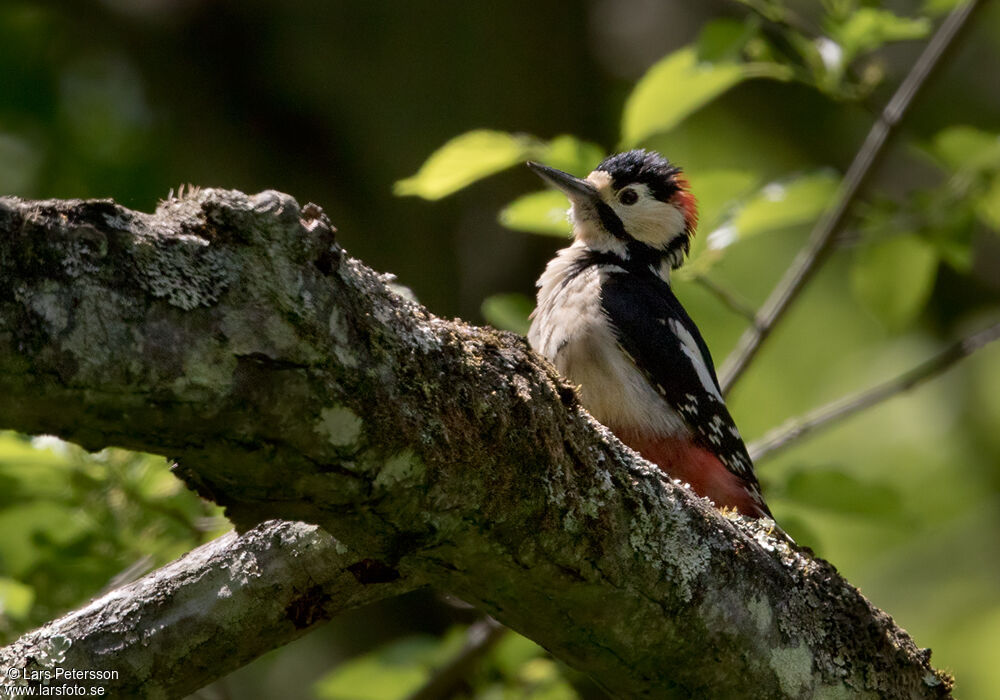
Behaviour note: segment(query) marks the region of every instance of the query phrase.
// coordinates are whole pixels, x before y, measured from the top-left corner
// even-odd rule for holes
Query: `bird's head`
[[[674,268],[679,267],[688,251],[697,221],[696,202],[681,171],[658,153],[642,150],[634,150],[607,157],[583,180],[562,171],[532,162],[527,165],[548,183],[566,194],[571,203],[570,213],[575,239],[592,249],[617,253],[624,258],[658,258]]]

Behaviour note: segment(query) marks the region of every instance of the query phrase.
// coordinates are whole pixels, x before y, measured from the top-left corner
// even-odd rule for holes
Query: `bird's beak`
[[[549,184],[564,193],[575,203],[592,203],[599,198],[595,186],[586,180],[581,179],[559,170],[530,161],[526,165]]]

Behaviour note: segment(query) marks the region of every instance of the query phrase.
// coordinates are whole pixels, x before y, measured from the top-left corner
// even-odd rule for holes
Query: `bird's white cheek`
[[[685,234],[686,223],[683,213],[672,205],[653,199],[644,199],[629,207],[619,204],[613,207],[625,224],[627,230],[631,236],[655,248],[665,248],[677,237]]]

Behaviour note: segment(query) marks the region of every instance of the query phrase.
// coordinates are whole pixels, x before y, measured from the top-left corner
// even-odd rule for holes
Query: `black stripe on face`
[[[684,257],[689,253],[690,247],[690,236],[686,230],[670,241],[662,253],[664,257],[672,259],[671,266],[674,269],[678,268],[683,262]]]
[[[619,240],[628,240],[629,238],[622,221],[610,206],[606,203],[602,201],[597,201],[596,204],[597,213],[605,230]]]

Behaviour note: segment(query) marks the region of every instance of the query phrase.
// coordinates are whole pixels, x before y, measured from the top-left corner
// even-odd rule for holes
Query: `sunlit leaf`
[[[516,633],[504,634],[491,653],[491,660],[503,674],[512,677],[516,676],[524,665],[529,661],[540,656],[544,656],[546,652],[534,642]]]
[[[326,700],[383,700],[387,698],[405,698],[424,684],[430,676],[433,668],[445,662],[461,647],[464,635],[457,627],[442,638],[423,635],[410,637],[392,642],[372,652],[355,658],[339,666],[315,683],[314,690],[317,696]]]
[[[976,171],[1000,168],[1000,134],[962,125],[945,128],[936,134],[930,146],[931,153],[948,169],[954,171]]]
[[[912,235],[899,235],[861,247],[855,256],[851,270],[851,288],[857,298],[888,328],[898,330],[907,326],[923,308],[933,288],[938,260],[937,252],[930,244]]]
[[[753,172],[742,170],[713,170],[700,173],[690,181],[691,190],[697,200],[699,216],[699,232],[710,230],[738,203],[752,192],[753,188],[760,182],[760,176]]]
[[[522,679],[522,683],[528,687],[518,693],[518,697],[522,697],[532,700],[576,700],[580,697],[569,683],[560,675],[558,667],[554,662],[544,659],[537,659],[526,663],[525,670],[537,670],[540,677],[536,679]],[[547,669],[543,669],[543,666],[552,666],[552,673]]]
[[[715,170],[701,173],[691,179],[691,189],[698,202],[699,224],[691,249],[688,262],[676,272],[680,279],[688,279],[708,271],[721,257],[723,248],[710,249],[707,243],[708,234],[721,224],[723,218],[749,194],[760,180],[753,172],[736,170]]]
[[[759,77],[787,80],[791,78],[791,69],[772,63],[743,63],[732,60],[708,61],[699,60],[695,47],[689,46],[672,53],[653,65],[639,81],[626,101],[622,119],[622,144],[627,147],[633,147],[655,134],[670,130],[692,113],[745,79]]]
[[[563,237],[569,236],[571,229],[567,216],[569,203],[565,195],[555,190],[545,190],[521,196],[502,210],[498,218],[501,225],[514,230]]]
[[[367,655],[344,664],[315,684],[314,689],[317,696],[329,700],[382,700],[386,698],[404,698],[425,683],[430,674],[430,670],[424,666],[413,663],[389,663],[375,655]]]
[[[831,36],[843,50],[845,62],[849,62],[858,55],[878,48],[887,42],[918,39],[927,35],[931,28],[930,20],[924,17],[914,18],[900,17],[887,10],[866,7],[859,9],[849,14],[844,22],[830,27]]]
[[[394,192],[398,195],[412,195],[434,200],[451,194],[479,180],[543,153],[544,144],[533,137],[488,130],[476,130],[461,135],[449,141],[431,155],[414,176],[396,182]]]
[[[486,321],[496,328],[526,335],[530,324],[528,317],[534,307],[534,301],[525,295],[516,293],[494,295],[486,298],[481,305],[481,312]]]
[[[1000,231],[1000,173],[992,178],[992,180],[984,193],[980,195],[976,203],[976,213],[985,223],[996,231]]]
[[[888,482],[864,481],[840,470],[829,468],[808,468],[791,473],[784,485],[783,496],[800,505],[854,515],[883,516],[895,516],[901,512],[901,498],[897,489]]]
[[[6,617],[21,620],[27,616],[35,599],[34,589],[16,580],[0,576],[0,617]]]
[[[569,135],[558,136],[548,142],[527,135],[488,130],[475,130],[461,135],[449,141],[432,154],[414,176],[398,181],[394,187],[394,193],[403,196],[411,195],[433,200],[442,198],[493,174],[532,159],[571,173],[585,175],[605,156],[603,150],[598,146]]]
[[[677,271],[678,279],[692,279],[706,273],[722,256],[731,245],[750,237],[812,222],[825,210],[836,190],[838,180],[833,172],[822,171],[768,184],[741,203],[730,203],[725,207],[733,212],[709,230],[703,227],[702,232],[696,239],[689,262]],[[735,196],[754,180],[753,176],[747,173],[719,173],[718,186],[730,188]]]
[[[709,241],[709,247],[723,247],[734,241],[767,232],[772,232],[815,221],[828,206],[837,188],[838,178],[832,171],[820,171],[791,179],[769,183],[745,204],[727,224],[733,231],[710,234],[716,239]]]
[[[603,149],[598,145],[584,141],[570,135],[560,135],[548,142],[543,151],[538,157],[547,165],[582,177],[591,171],[606,155]]]

